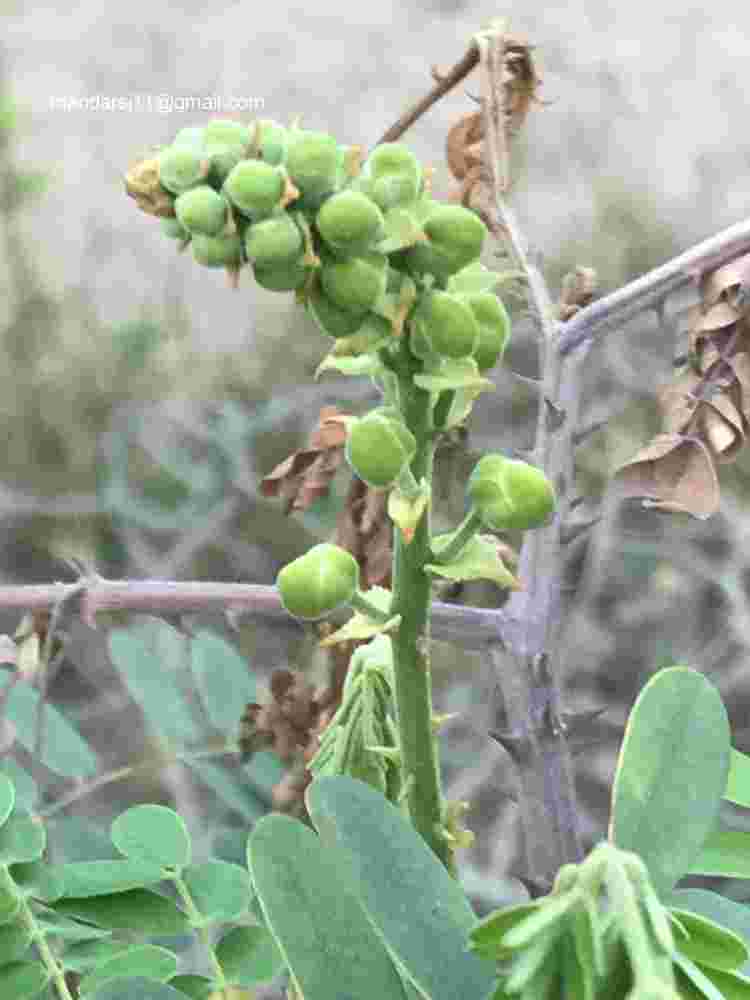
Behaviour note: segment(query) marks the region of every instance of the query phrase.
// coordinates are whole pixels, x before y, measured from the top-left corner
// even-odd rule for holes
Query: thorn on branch
[[[564,526],[561,532],[561,544],[566,546],[581,536],[591,528],[602,520],[602,516],[599,515],[589,520]]]

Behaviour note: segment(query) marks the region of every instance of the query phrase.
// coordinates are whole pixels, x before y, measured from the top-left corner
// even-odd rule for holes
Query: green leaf
[[[680,952],[676,952],[673,956],[674,963],[697,990],[708,1000],[726,1000],[723,994],[707,976],[701,968]]]
[[[134,947],[130,947],[97,965],[80,982],[80,992],[84,995],[96,989],[115,977],[126,976],[141,976],[158,981],[165,982],[177,973],[177,957],[166,949],[152,945],[145,945]]]
[[[167,984],[145,977],[139,976],[131,977],[112,978],[94,992],[87,995],[83,1000],[184,1000],[185,994]]]
[[[57,708],[45,701],[43,711],[45,735],[41,758],[42,763],[56,774],[77,778],[90,776],[97,771],[97,760],[89,746]],[[8,693],[3,715],[15,724],[17,740],[38,760],[36,749],[36,726],[37,714],[40,709],[40,696],[37,690],[24,683],[17,683]]]
[[[251,986],[274,978],[283,967],[284,960],[272,935],[264,926],[244,926],[231,929],[216,943],[216,955],[228,980],[243,986]]]
[[[702,889],[680,889],[668,894],[665,901],[669,905],[705,916],[716,923],[733,931],[748,945],[750,941],[750,908],[711,891]],[[746,960],[739,970],[746,975],[750,975],[750,960]]]
[[[214,859],[210,859],[204,862],[192,865],[183,871],[182,876],[197,908],[203,917],[202,926],[215,922],[236,920],[248,911],[252,892],[249,875],[246,869],[238,865]]]
[[[506,932],[502,941],[503,946],[512,950],[526,947],[539,935],[555,925],[562,927],[566,924],[565,918],[581,899],[581,895],[577,890],[559,895],[544,897],[542,903],[535,912],[531,914],[518,924]]]
[[[6,865],[18,862],[29,862],[36,861],[42,857],[46,843],[46,831],[42,823],[35,820],[23,809],[15,809],[0,830],[0,864]]]
[[[169,985],[183,994],[194,1000],[207,1000],[215,990],[215,984],[212,980],[202,976],[190,974],[185,974],[176,976],[169,980]]]
[[[501,279],[502,275],[496,272],[492,272],[477,260],[457,272],[449,278],[446,287],[447,291],[454,294],[477,294],[493,291]]]
[[[38,797],[38,789],[35,781],[13,758],[5,757],[0,762],[0,772],[10,779],[14,786],[14,803],[19,806],[31,811]]]
[[[750,978],[734,972],[729,972],[701,966],[701,970],[709,981],[717,988],[724,1000],[750,1000]]]
[[[66,947],[64,954],[64,966],[67,970],[74,971],[82,975],[86,973],[93,967],[111,958],[120,953],[129,949],[131,945],[125,941],[108,938],[81,942]]]
[[[221,799],[228,808],[236,812],[250,823],[254,823],[267,812],[267,808],[253,792],[252,785],[245,781],[241,772],[235,773],[208,759],[196,759],[183,761],[212,792]],[[255,758],[265,757],[265,766],[268,770],[268,754],[255,754],[250,772],[261,765]]]
[[[383,367],[377,355],[368,353],[356,356],[341,356],[331,353],[325,357],[316,370],[314,378],[317,380],[321,373],[327,370],[335,370],[345,375],[354,376],[370,375],[374,376],[380,373]]]
[[[491,536],[478,536],[469,540],[455,559],[448,563],[432,563],[424,565],[425,570],[433,575],[454,580],[490,579],[502,587],[517,590],[520,586],[519,581],[504,564],[498,554],[498,542]],[[443,535],[433,538],[433,547],[436,554],[440,553],[440,547],[452,539],[453,533]]]
[[[690,874],[699,874],[741,878],[750,878],[750,833],[743,831],[716,830],[708,836],[690,868]]]
[[[199,630],[194,635],[190,644],[192,672],[203,703],[212,725],[217,729],[225,732],[234,729],[237,723],[239,706],[255,701],[255,683],[246,660],[236,649],[216,633],[208,630]]]
[[[38,962],[14,962],[0,967],[0,996],[21,1000],[36,997],[44,988],[49,980],[49,974],[45,966]]]
[[[61,874],[64,881],[64,895],[68,897],[85,898],[110,894],[131,889],[140,888],[160,881],[166,877],[162,866],[156,862],[127,859],[123,860],[80,862],[72,862],[61,866]]]
[[[4,824],[10,815],[13,809],[15,801],[15,788],[13,782],[4,774],[0,773],[0,825]]]
[[[477,393],[486,390],[494,390],[495,386],[492,381],[479,374],[476,364],[472,358],[453,360],[442,360],[435,372],[431,374],[415,375],[413,381],[419,387],[428,391],[438,393],[448,390],[466,389],[473,390]]]
[[[614,783],[609,837],[617,846],[639,854],[647,866],[657,892],[665,893],[687,872],[716,821],[720,802],[726,786],[729,764],[730,734],[726,711],[716,688],[699,672],[683,667],[673,667],[658,672],[641,691],[628,720]]]
[[[325,848],[314,833],[298,821],[275,813],[260,820],[250,836],[248,847],[248,862],[255,890],[260,900],[264,916],[286,962],[307,1000],[375,1000],[405,998],[400,978],[387,951],[378,937],[357,900],[337,852]]]
[[[696,914],[689,911],[672,907],[671,911],[679,920],[689,935],[688,939],[678,938],[676,943],[680,951],[695,962],[721,970],[732,970],[743,965],[750,957],[750,952],[740,936],[707,917]]]
[[[54,903],[54,910],[59,913],[88,921],[98,926],[114,930],[131,930],[143,934],[168,936],[188,933],[191,929],[190,921],[186,914],[178,908],[172,900],[145,889],[134,889],[108,896],[63,899]]]
[[[0,926],[0,965],[5,965],[21,959],[30,946],[32,937],[32,928],[26,924],[21,924],[16,922]]]
[[[13,864],[9,866],[9,872],[18,890],[26,897],[30,896],[46,902],[52,902],[61,897],[64,890],[64,879],[59,866],[50,865],[43,861],[34,861]]]
[[[732,747],[730,754],[730,765],[726,788],[723,797],[739,806],[750,807],[750,757]]]
[[[366,784],[344,776],[319,778],[308,787],[305,800],[311,817],[324,842],[335,854],[340,873],[356,887],[361,903],[404,974],[429,1000],[453,1000],[457,997],[486,997],[494,981],[494,966],[467,950],[468,936],[477,920],[460,886],[394,805]]]
[[[529,915],[537,912],[541,902],[537,900],[532,902],[519,904],[494,911],[482,919],[469,933],[469,947],[482,957],[494,961],[500,961],[509,957],[513,951],[501,944],[501,940],[507,931],[523,920]]]
[[[182,817],[168,807],[152,804],[143,804],[128,809],[114,820],[111,830],[112,841],[119,851],[130,859],[179,868],[190,863],[191,851],[190,835]]]

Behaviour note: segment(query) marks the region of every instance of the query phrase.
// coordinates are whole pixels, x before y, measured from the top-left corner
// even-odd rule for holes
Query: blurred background
[[[368,380],[313,375],[327,344],[290,297],[261,290],[244,271],[237,291],[229,290],[223,273],[200,268],[124,195],[123,174],[131,162],[170,142],[177,130],[216,117],[271,118],[333,133],[340,142],[370,145],[431,86],[430,67],[446,68],[460,59],[473,32],[500,13],[532,42],[543,88],[514,151],[512,203],[556,297],[562,276],[577,265],[596,268],[602,295],[746,216],[750,207],[750,143],[746,100],[750,13],[736,5],[663,2],[652,21],[640,6],[597,2],[512,4],[503,9],[451,0],[348,6],[323,1],[314,5],[182,4],[179,10],[134,0],[127,5],[0,3],[0,423],[0,579],[11,584],[74,579],[67,560],[75,556],[106,577],[151,577],[273,583],[279,567],[331,533],[348,485],[338,476],[330,499],[294,518],[256,492],[260,479],[306,440],[324,404],[357,414],[372,405]],[[570,709],[606,705],[600,743],[577,762],[580,802],[589,845],[605,833],[608,793],[626,714],[649,675],[666,664],[685,663],[703,670],[720,689],[732,719],[735,746],[747,750],[748,551],[745,508],[750,480],[747,454],[721,469],[722,511],[705,523],[607,503],[607,477],[659,428],[652,393],[669,378],[685,340],[667,336],[652,314],[646,314],[596,345],[585,368],[583,423],[612,417],[578,452],[579,491],[602,503],[603,521],[570,551],[570,607],[562,639],[563,680]],[[506,876],[515,855],[513,785],[503,750],[486,737],[486,693],[493,685],[491,664],[438,643],[434,654],[436,695],[440,710],[461,713],[446,730],[444,761],[449,797],[470,799],[477,845],[465,854],[464,875],[479,907],[488,908],[516,891]],[[153,752],[149,722],[109,659],[106,633],[70,620],[70,643],[53,691],[109,765]],[[469,449],[527,448],[532,441],[535,399],[507,370],[535,374],[534,335],[522,302],[512,301],[514,333],[494,394],[483,394],[473,412]],[[286,666],[318,673],[324,668],[309,631],[245,620],[233,630],[220,618],[202,620],[241,652],[262,693],[272,670]],[[453,185],[443,157],[446,133],[480,88],[472,76],[419,121],[403,140],[435,170],[434,191],[447,197]],[[439,463],[437,526],[447,528],[463,514],[463,484],[475,458],[453,452]],[[79,803],[79,809],[109,815],[119,802],[175,791],[155,771],[152,787],[106,788]],[[470,587],[462,599],[493,607],[505,598],[497,588]],[[213,113],[193,106],[196,100],[246,102],[247,111]],[[20,616],[0,610],[0,631],[13,632]],[[668,304],[681,330],[688,296]]]

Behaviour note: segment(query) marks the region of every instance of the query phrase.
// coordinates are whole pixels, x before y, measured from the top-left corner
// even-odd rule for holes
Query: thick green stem
[[[442,831],[443,807],[437,744],[432,725],[432,702],[429,641],[429,617],[431,601],[431,581],[424,569],[430,555],[430,519],[429,504],[418,524],[411,542],[406,544],[399,530],[395,528],[392,613],[401,615],[401,623],[393,638],[397,720],[403,771],[408,790],[406,796],[409,814],[413,825],[448,869],[452,871],[452,854]],[[417,450],[410,470],[418,482],[424,477],[431,482],[434,447],[430,394],[414,385],[410,363],[399,374],[401,406],[405,422],[417,441]]]

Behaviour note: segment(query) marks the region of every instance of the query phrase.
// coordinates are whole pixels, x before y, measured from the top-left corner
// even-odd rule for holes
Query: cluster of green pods
[[[204,127],[183,128],[158,156],[158,198],[151,192],[165,234],[191,250],[198,264],[227,269],[234,280],[242,267],[250,267],[258,284],[271,291],[294,292],[323,332],[337,340],[357,338],[367,346],[406,329],[414,355],[425,360],[472,358],[483,373],[500,361],[510,333],[509,317],[501,301],[489,290],[454,289],[450,279],[479,260],[487,230],[479,215],[460,205],[440,202],[431,197],[428,173],[409,149],[398,143],[379,144],[363,162],[360,147],[341,145],[329,134],[261,119],[247,125],[231,120],[213,120]]]

